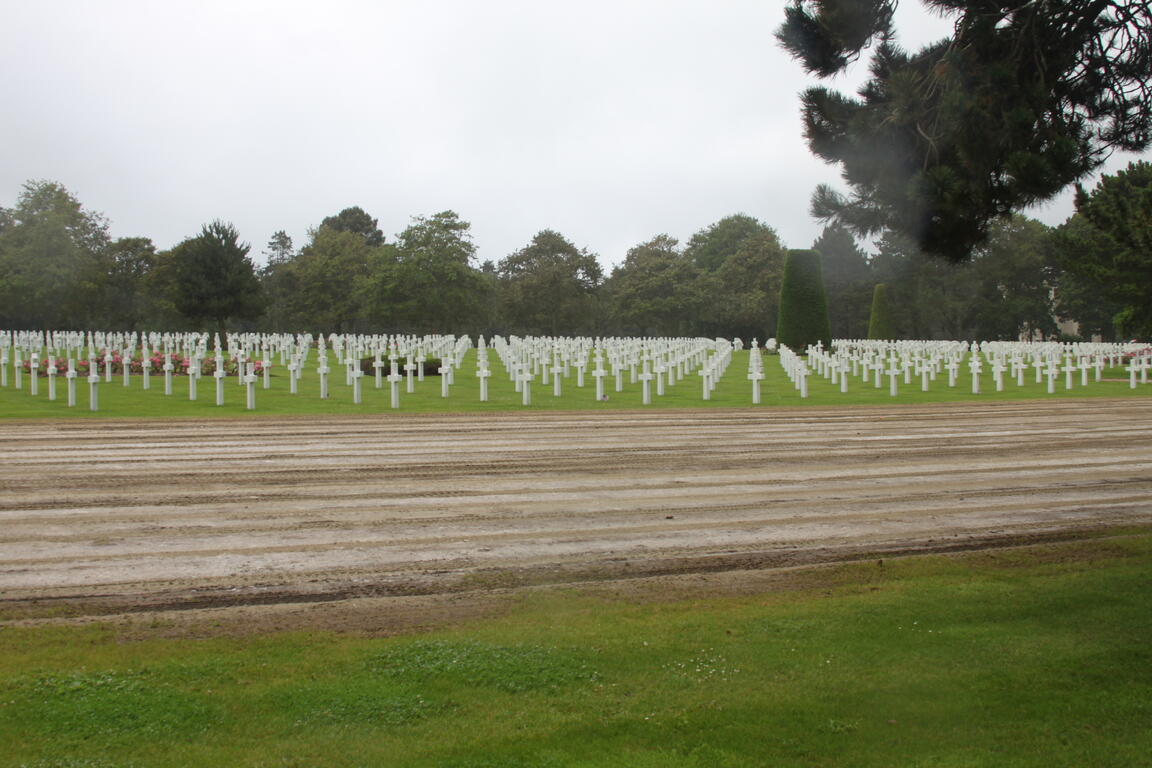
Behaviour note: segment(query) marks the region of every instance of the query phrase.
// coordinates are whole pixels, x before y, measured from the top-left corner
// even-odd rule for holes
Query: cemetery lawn
[[[798,569],[767,586],[722,589],[736,574],[692,577],[692,592],[656,599],[619,582],[607,587],[558,587],[515,593],[498,617],[460,622],[431,631],[376,638],[363,632],[218,634],[210,622],[0,626],[0,766],[443,766],[451,768],[554,766],[649,766],[656,768],[739,766],[1152,766],[1152,531],[1129,529],[1057,544]]]
[[[439,376],[427,376],[409,395],[402,383],[399,410],[391,410],[388,382],[377,390],[373,375],[362,378],[362,403],[354,404],[352,391],[337,368],[330,379],[330,398],[321,401],[319,378],[310,362],[295,394],[290,393],[286,369],[273,366],[269,390],[257,382],[255,410],[246,410],[246,391],[233,376],[226,381],[224,405],[215,405],[215,381],[208,377],[200,380],[196,402],[189,399],[188,378],[175,376],[172,395],[164,395],[164,376],[152,375],[149,390],[143,390],[141,376],[132,376],[126,388],[119,373],[99,385],[99,411],[90,411],[88,382],[78,379],[75,407],[67,407],[67,388],[63,377],[56,382],[57,400],[49,401],[47,379],[40,378],[37,396],[30,395],[30,379],[26,374],[18,390],[10,370],[8,387],[0,388],[0,418],[227,418],[316,414],[489,412],[523,410],[596,410],[722,407],[752,407],[751,385],[747,377],[749,351],[738,351],[708,401],[703,400],[700,377],[693,375],[667,388],[664,397],[657,396],[653,387],[651,405],[643,405],[641,384],[624,377],[623,391],[617,392],[611,375],[604,378],[607,401],[596,401],[593,376],[588,374],[583,389],[576,386],[575,373],[563,381],[561,396],[554,395],[551,384],[533,383],[531,405],[526,407],[503,368],[495,357],[488,402],[479,402],[479,381],[475,375],[476,350],[469,350],[447,398],[442,396]],[[1028,371],[1023,387],[1008,379],[1002,392],[996,392],[991,370],[983,372],[980,395],[971,393],[971,375],[961,374],[955,387],[948,388],[946,376],[939,377],[925,394],[915,376],[911,384],[900,382],[897,397],[891,396],[885,376],[880,387],[853,376],[847,394],[816,374],[809,379],[810,396],[803,399],[784,373],[776,356],[765,356],[761,407],[920,404],[938,402],[983,402],[1004,400],[1152,396],[1152,386],[1142,383],[1130,389],[1125,368],[1105,369],[1100,383],[1090,376],[1087,387],[1076,374],[1073,387],[1066,390],[1064,375],[1059,377],[1053,394]]]

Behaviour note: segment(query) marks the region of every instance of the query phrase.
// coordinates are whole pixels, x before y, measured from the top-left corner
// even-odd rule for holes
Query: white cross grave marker
[[[476,374],[479,379],[480,391],[480,402],[488,402],[488,379],[492,372],[488,369],[486,361],[482,361],[481,365]]]
[[[255,410],[255,403],[256,391],[255,386],[258,377],[255,374],[255,367],[254,363],[248,363],[247,372],[243,379],[246,387],[246,406],[247,410]]]
[[[972,378],[972,385],[971,390],[973,394],[980,394],[980,376],[982,369],[982,362],[978,352],[973,351],[969,361],[969,366]]]
[[[90,411],[98,411],[98,390],[100,379],[96,362],[93,358],[90,362],[90,374],[88,378],[89,386]]]
[[[68,386],[68,407],[76,407],[76,383],[77,371],[75,370],[74,359],[69,357],[68,364],[68,368],[66,374],[66,378]]]

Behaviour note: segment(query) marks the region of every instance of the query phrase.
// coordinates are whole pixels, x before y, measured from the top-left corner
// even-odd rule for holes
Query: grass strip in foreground
[[[310,633],[238,637],[124,636],[116,626],[4,627],[0,636],[0,766],[443,766],[454,768],[553,766],[1065,766],[1148,766],[1152,752],[1152,533],[1018,549],[858,563],[799,571],[791,589],[672,602],[603,597],[605,591],[545,590],[526,597],[507,616],[420,635],[386,638]]]

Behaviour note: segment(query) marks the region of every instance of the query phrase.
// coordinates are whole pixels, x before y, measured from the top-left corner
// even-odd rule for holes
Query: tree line
[[[469,223],[452,210],[414,218],[403,231],[388,239],[365,210],[352,206],[323,219],[299,249],[283,230],[270,236],[259,265],[233,225],[216,220],[168,250],[158,250],[148,237],[110,238],[106,217],[87,210],[58,182],[26,182],[13,208],[0,208],[0,327],[22,329],[190,330],[205,329],[373,333],[457,333],[625,336],[717,336],[765,339],[774,336],[787,247],[768,223],[737,213],[702,228],[683,243],[663,233],[633,247],[610,272],[597,256],[557,231],[542,230],[518,250],[497,261],[478,261]],[[1022,333],[1056,336],[1060,319],[1078,321],[1081,334],[1113,338],[1152,333],[1152,167],[1141,161],[1078,196],[1078,212],[1058,228],[1018,215],[997,219],[964,264],[929,257],[908,235],[885,230],[868,254],[845,226],[829,225],[810,247],[819,254],[833,337],[866,338],[875,285],[884,285],[891,333],[898,338],[1015,339]]]

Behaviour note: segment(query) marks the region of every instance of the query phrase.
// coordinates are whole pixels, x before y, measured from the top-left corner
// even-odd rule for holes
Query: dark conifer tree
[[[195,324],[210,324],[215,331],[224,332],[228,320],[249,320],[260,316],[264,309],[261,287],[252,262],[248,256],[250,245],[240,242],[236,229],[231,224],[215,221],[203,227],[199,235],[182,242],[172,250],[174,305],[179,312]]]
[[[885,284],[875,284],[868,330],[868,338],[878,340],[892,340],[895,336]]]
[[[812,250],[790,250],[786,255],[781,286],[777,327],[777,340],[801,355],[806,347],[821,342],[826,348],[832,343],[819,252]]]
[[[985,238],[992,220],[1049,198],[1096,169],[1113,149],[1143,151],[1152,139],[1152,5],[1146,0],[1009,0],[993,3],[970,0],[925,0],[935,11],[956,19],[954,34],[912,54],[897,46],[891,19],[896,0],[794,0],[777,35],[783,46],[817,77],[838,74],[870,44],[877,44],[870,63],[871,76],[854,98],[823,88],[809,88],[802,96],[806,136],[813,154],[840,167],[852,194],[845,196],[824,185],[815,190],[812,205],[814,215],[869,235],[888,229],[910,236],[923,251],[955,261],[965,260]]]

